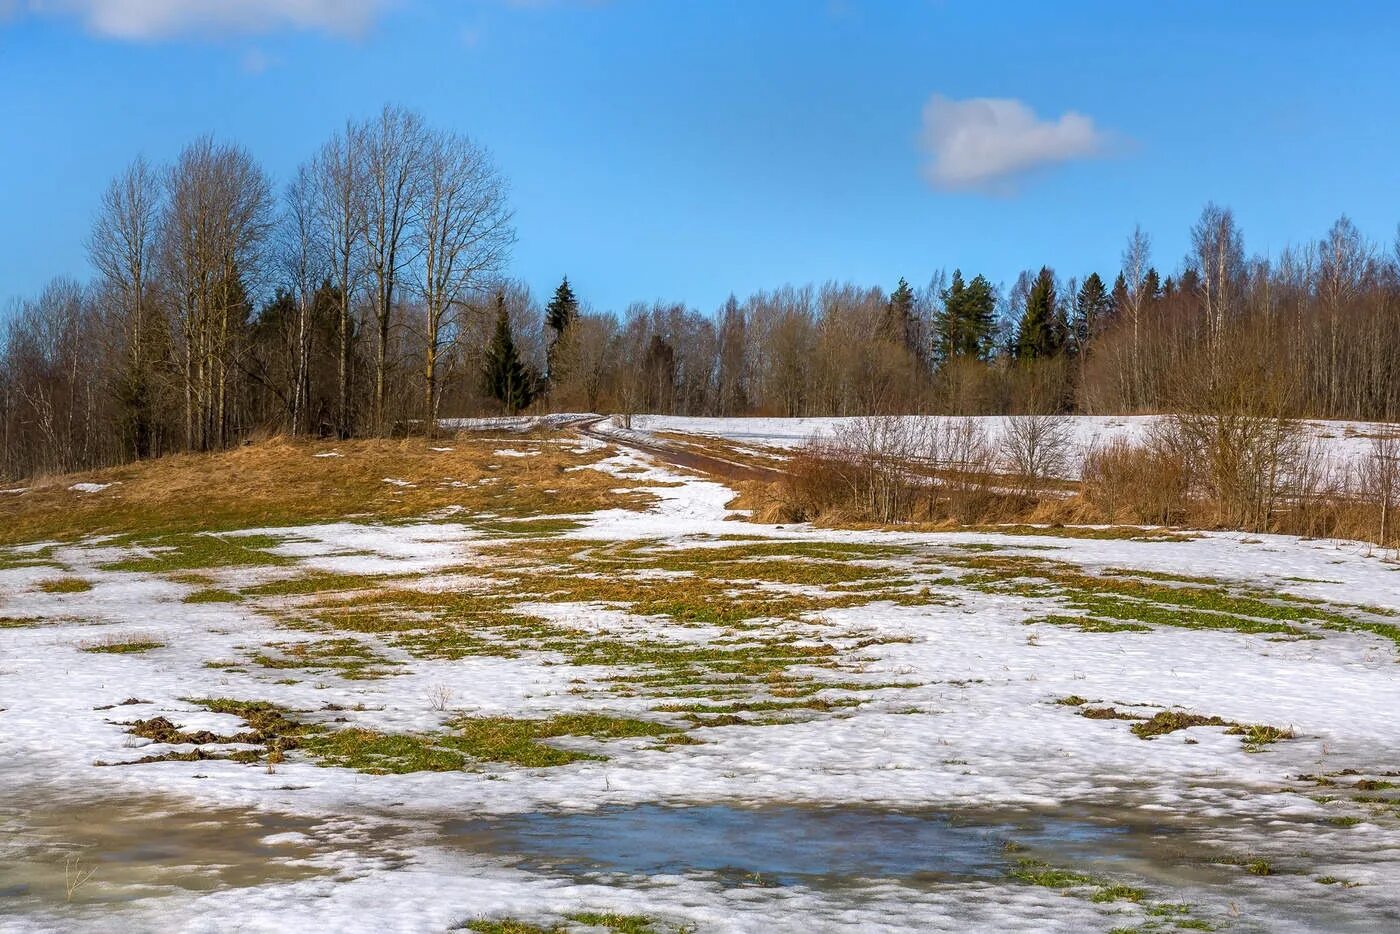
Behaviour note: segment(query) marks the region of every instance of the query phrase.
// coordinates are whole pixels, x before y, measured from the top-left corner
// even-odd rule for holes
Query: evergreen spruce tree
[[[995,336],[996,293],[990,282],[982,275],[978,275],[969,283],[965,283],[960,270],[955,270],[949,286],[940,294],[944,306],[935,316],[935,352],[940,360],[964,357],[983,358],[990,354]]]
[[[1150,300],[1160,298],[1162,293],[1162,287],[1160,277],[1154,266],[1149,268],[1145,275],[1142,283],[1143,293],[1146,298]]]
[[[564,277],[546,308],[546,324],[555,332],[556,338],[563,335],[577,318],[579,308],[579,304],[566,276]]]
[[[514,342],[503,289],[496,294],[497,321],[494,334],[486,352],[483,370],[483,388],[485,393],[499,402],[507,414],[516,414],[530,405],[534,397],[534,375],[521,360]]]
[[[881,337],[913,351],[915,329],[914,324],[914,292],[902,276],[887,303],[884,318],[881,324]]]
[[[1112,301],[1100,276],[1095,272],[1088,275],[1075,298],[1073,322],[1071,328],[1071,350],[1075,353],[1083,353],[1089,342],[1103,327],[1112,310]]]
[[[1115,280],[1111,295],[1112,313],[1116,315],[1128,306],[1130,297],[1124,275],[1120,272]]]
[[[552,384],[561,377],[558,355],[559,347],[577,318],[579,308],[577,299],[565,275],[546,308],[545,323],[553,333],[548,340],[545,383]]]
[[[960,323],[966,303],[966,287],[960,269],[955,269],[949,286],[942,291],[939,296],[944,306],[934,314],[934,349],[936,358],[943,362],[958,355]]]
[[[1059,352],[1063,343],[1061,311],[1057,297],[1053,271],[1043,266],[1031,286],[1017,332],[1015,352],[1019,358],[1032,359],[1053,356]]]
[[[997,299],[996,290],[985,276],[979,274],[968,284],[966,298],[963,355],[985,359],[991,355],[996,334],[996,309]]]

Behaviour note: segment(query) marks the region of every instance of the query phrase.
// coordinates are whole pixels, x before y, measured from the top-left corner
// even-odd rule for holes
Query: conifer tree
[[[486,352],[483,370],[483,385],[485,393],[498,401],[507,414],[516,414],[530,405],[534,397],[534,375],[521,360],[514,342],[503,289],[496,294],[497,321],[494,334]]]
[[[1160,277],[1154,266],[1149,268],[1143,278],[1142,287],[1143,295],[1149,300],[1160,298],[1162,294],[1162,287]]]
[[[579,303],[565,275],[546,308],[545,324],[553,333],[548,342],[546,366],[546,382],[552,384],[562,375],[559,371],[559,348],[578,316]]]
[[[1075,353],[1082,353],[1091,339],[1099,333],[1112,311],[1112,301],[1100,276],[1095,272],[1087,276],[1075,298],[1073,322],[1071,328],[1071,350]]]
[[[556,339],[563,334],[576,319],[578,314],[579,304],[566,276],[565,275],[546,308],[546,325],[555,332]]]
[[[955,270],[950,285],[940,295],[944,305],[935,316],[935,352],[940,360],[956,358],[982,358],[990,353],[995,332],[995,318],[996,298],[995,290],[984,276],[978,275],[969,283],[965,283],[960,270]]]
[[[881,324],[881,336],[888,340],[913,351],[915,329],[914,324],[914,293],[905,278],[901,277],[896,288],[887,301],[884,318]]]
[[[1016,343],[1016,356],[1031,359],[1053,356],[1059,352],[1063,343],[1063,333],[1053,271],[1043,266],[1031,286],[1017,332]]]
[[[1125,277],[1120,271],[1115,280],[1111,295],[1112,314],[1117,315],[1128,305],[1130,297]]]
[[[985,276],[978,274],[968,285],[966,296],[965,319],[964,329],[965,333],[964,344],[965,355],[985,359],[991,354],[996,331],[996,313],[997,297],[996,290]]]

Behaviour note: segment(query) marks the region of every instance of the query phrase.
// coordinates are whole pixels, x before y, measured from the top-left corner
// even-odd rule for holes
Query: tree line
[[[507,270],[515,235],[506,179],[485,149],[463,134],[433,128],[412,111],[387,106],[371,119],[347,122],[278,188],[245,148],[205,136],[162,167],[139,158],[115,177],[100,200],[87,245],[95,275],[89,283],[60,278],[13,308],[0,339],[0,472],[12,476],[106,465],[182,451],[209,451],[275,432],[344,438],[431,430],[440,417],[550,410],[806,416],[902,413],[1109,413],[1246,408],[1276,415],[1396,420],[1400,414],[1400,248],[1385,254],[1343,217],[1318,242],[1272,257],[1248,257],[1231,211],[1208,204],[1192,231],[1192,250],[1167,276],[1157,272],[1146,233],[1134,231],[1115,269],[1065,279],[1048,266],[1023,273],[1008,287],[981,274],[935,272],[921,289],[901,279],[891,290],[837,282],[759,292],[706,313],[679,303],[635,304],[618,313],[590,308],[564,279],[543,306]]]

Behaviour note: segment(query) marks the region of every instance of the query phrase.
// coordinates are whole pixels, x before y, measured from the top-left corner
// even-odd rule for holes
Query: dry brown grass
[[[572,444],[529,444],[528,439],[512,438],[513,447],[539,450],[531,457],[496,457],[500,440],[465,437],[451,440],[361,440],[335,443],[277,438],[221,453],[173,456],[95,472],[51,478],[36,483],[29,492],[0,499],[0,545],[101,534],[151,534],[289,525],[348,518],[394,519],[421,516],[452,505],[470,512],[517,516],[582,512],[621,506],[644,506],[651,500],[643,493],[613,493],[619,479],[597,471],[568,469],[593,464],[612,453],[606,450],[575,454]],[[68,488],[79,481],[112,485],[98,493],[80,493]],[[315,457],[335,450],[341,457]],[[436,452],[432,447],[452,447],[451,452]]]

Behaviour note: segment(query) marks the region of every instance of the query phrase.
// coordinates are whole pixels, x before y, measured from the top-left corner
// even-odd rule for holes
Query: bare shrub
[[[1093,448],[1085,455],[1081,478],[1081,494],[1086,503],[1106,521],[1140,524],[1168,525],[1182,522],[1188,506],[1189,471],[1182,457],[1168,445],[1154,443],[1136,444],[1120,439]]]
[[[1335,534],[1341,529],[1350,525],[1349,516],[1356,511],[1344,488],[1346,473],[1327,452],[1319,440],[1300,438],[1297,451],[1285,480],[1283,498],[1286,502],[1286,511],[1272,522],[1277,531],[1311,537]]]
[[[934,521],[950,517],[962,522],[983,521],[994,512],[998,497],[992,486],[997,454],[981,424],[971,419],[928,419],[908,417],[874,416],[847,421],[829,435],[811,440],[789,460],[786,478],[778,490],[780,505],[764,514],[788,521],[809,521],[821,518],[879,522]]]
[[[1400,506],[1400,435],[1389,433],[1372,438],[1366,456],[1356,465],[1355,489],[1359,499],[1376,513],[1374,526],[1377,544],[1386,547],[1393,543],[1400,544],[1395,515]]]
[[[836,430],[831,441],[831,454],[847,462],[850,468],[845,474],[850,500],[866,516],[881,523],[908,519],[919,492],[912,472],[914,466],[927,457],[927,433],[916,420],[893,416],[871,416],[844,422]]]
[[[453,690],[445,684],[436,684],[428,689],[427,698],[429,705],[432,710],[440,712],[448,710],[455,697]]]
[[[1213,521],[1216,526],[1266,531],[1305,450],[1299,425],[1293,419],[1237,412],[1207,414],[1184,413],[1171,416],[1166,431],[1173,447],[1188,454],[1193,483],[1213,509]]]
[[[990,483],[996,463],[996,453],[981,422],[967,418],[939,419],[933,426],[930,448],[937,455],[938,485],[949,515],[961,523],[972,523],[985,520],[994,499]]]
[[[998,448],[1003,468],[1017,480],[1021,494],[1030,497],[1038,494],[1046,487],[1047,482],[1064,476],[1072,454],[1072,439],[1068,421],[1055,415],[1035,414],[1006,417],[1003,421],[1003,431]]]

